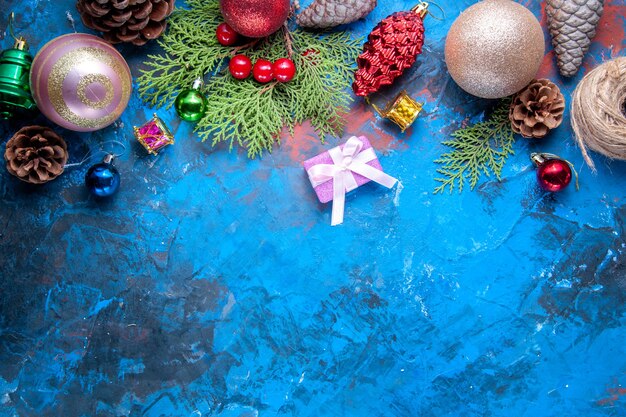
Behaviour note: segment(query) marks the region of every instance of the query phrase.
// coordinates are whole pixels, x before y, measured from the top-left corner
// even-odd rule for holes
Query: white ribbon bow
[[[328,151],[334,164],[319,164],[312,167],[307,171],[314,188],[327,181],[332,180],[333,184],[332,226],[343,223],[346,192],[356,189],[358,185],[352,173],[356,173],[388,188],[392,188],[398,180],[366,163],[377,158],[372,147],[362,152],[363,142],[356,137],[351,137],[342,148],[338,147],[333,148]]]

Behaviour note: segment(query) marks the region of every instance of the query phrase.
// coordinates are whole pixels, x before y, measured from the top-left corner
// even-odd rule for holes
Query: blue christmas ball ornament
[[[120,175],[117,169],[109,162],[108,163],[105,158],[105,162],[99,163],[90,167],[85,176],[85,183],[91,194],[97,197],[109,197],[116,193],[120,185]]]

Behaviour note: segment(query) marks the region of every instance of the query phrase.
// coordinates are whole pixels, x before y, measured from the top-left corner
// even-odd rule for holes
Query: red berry
[[[247,56],[243,55],[237,55],[230,59],[229,70],[231,74],[235,79],[242,80],[246,79],[250,74],[252,69],[252,65],[251,61]]]
[[[217,28],[216,32],[216,36],[219,43],[225,46],[232,46],[237,42],[239,38],[239,34],[226,23],[221,23]]]
[[[274,79],[273,72],[273,67],[271,62],[267,60],[263,59],[259,59],[255,64],[253,70],[253,75],[256,80],[261,83],[268,83]]]
[[[277,81],[284,83],[291,81],[294,77],[296,73],[296,68],[294,63],[292,60],[285,58],[281,58],[276,61],[273,65],[273,69],[274,75]]]

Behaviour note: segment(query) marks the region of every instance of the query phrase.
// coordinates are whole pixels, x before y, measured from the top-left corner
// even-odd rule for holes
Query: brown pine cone
[[[513,131],[527,138],[542,138],[552,129],[556,128],[562,123],[565,106],[565,99],[558,86],[546,79],[533,80],[524,90],[517,93],[514,97],[510,108],[509,117]]]
[[[103,32],[103,36],[106,41],[112,43],[129,42],[138,46],[143,45],[149,40],[158,38],[164,31],[166,27],[166,19],[174,10],[175,0],[78,0],[76,6],[83,22],[89,28]]]
[[[546,12],[548,25],[557,59],[557,63],[561,74],[566,77],[572,77],[577,73],[583,61],[584,56],[590,48],[592,40],[595,36],[597,27],[603,12],[604,0],[546,0]]]
[[[367,16],[376,6],[378,0],[316,0],[295,18],[297,23],[301,27],[320,29],[330,28],[345,24],[351,23]]]
[[[53,180],[61,174],[67,161],[67,146],[64,140],[50,128],[39,126],[28,126],[19,130],[6,144],[5,159],[7,163],[7,171],[23,181],[34,184],[41,184]]]

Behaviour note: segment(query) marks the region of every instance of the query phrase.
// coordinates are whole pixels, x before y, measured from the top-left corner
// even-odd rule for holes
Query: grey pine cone
[[[582,64],[584,56],[588,50],[595,35],[597,26],[603,11],[604,0],[546,0],[546,11],[549,29],[557,58],[557,62],[562,76],[569,77],[574,76]]]
[[[377,0],[315,0],[312,4],[296,17],[297,24],[306,28],[323,29],[330,28],[345,24],[351,23],[368,15],[377,6]]]

